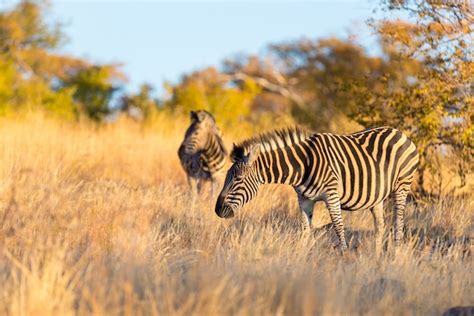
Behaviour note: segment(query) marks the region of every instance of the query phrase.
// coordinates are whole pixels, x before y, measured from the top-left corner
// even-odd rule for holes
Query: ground
[[[268,186],[233,220],[223,220],[214,215],[214,201],[206,192],[191,206],[184,173],[179,165],[177,150],[184,132],[184,123],[159,122],[152,127],[143,127],[127,121],[100,127],[87,123],[61,123],[35,115],[18,119],[0,120],[0,285],[0,314],[29,315],[107,314],[205,315],[250,314],[306,315],[391,314],[440,314],[452,306],[474,305],[472,245],[474,208],[472,195],[448,196],[436,201],[421,201],[409,204],[406,217],[407,231],[405,243],[395,252],[389,235],[386,240],[386,249],[380,258],[374,257],[372,220],[370,212],[345,213],[344,221],[348,231],[351,249],[342,257],[333,247],[335,236],[331,229],[317,229],[311,235],[302,232],[296,199],[291,189],[278,186]],[[329,222],[327,212],[318,205],[313,225],[320,228]],[[386,222],[391,223],[391,211],[387,208]]]

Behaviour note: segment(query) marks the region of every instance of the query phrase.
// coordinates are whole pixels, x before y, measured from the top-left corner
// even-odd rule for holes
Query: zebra
[[[222,138],[222,133],[218,127],[212,114],[204,110],[190,111],[191,124],[186,131],[184,139],[179,148],[178,154],[181,164],[187,175],[189,187],[194,196],[201,191],[203,182],[211,181],[211,195],[213,195],[217,174],[223,171],[228,159],[228,154]]]
[[[401,243],[403,231],[406,201],[418,164],[419,159],[416,145],[401,132],[391,127],[380,127],[368,129],[349,135],[338,135],[327,133],[312,133],[298,127],[281,130],[277,130],[244,141],[234,147],[231,153],[233,164],[227,173],[223,188],[217,200],[215,210],[219,217],[229,218],[245,204],[255,197],[261,184],[278,183],[291,185],[297,193],[299,207],[305,223],[305,227],[310,229],[314,204],[319,201],[325,202],[339,241],[338,246],[343,252],[347,247],[341,210],[354,211],[369,208],[372,214],[375,228],[375,249],[378,254],[382,246],[384,225],[383,210],[383,202],[391,195],[395,203],[394,218],[394,239],[397,246]]]

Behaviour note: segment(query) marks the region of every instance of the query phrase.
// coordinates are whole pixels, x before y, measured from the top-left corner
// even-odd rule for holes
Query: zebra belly
[[[388,198],[392,191],[392,182],[388,173],[384,172],[383,168],[379,166],[373,166],[369,169],[355,169],[354,175],[345,179],[341,179],[338,186],[338,190],[341,203],[341,209],[349,211],[355,211],[365,209],[369,209],[379,204],[387,198]]]
[[[390,194],[380,196],[376,199],[369,201],[365,200],[358,203],[354,205],[355,204],[344,203],[341,199],[341,209],[347,211],[353,211],[364,210],[369,209],[377,205],[387,198]],[[298,194],[300,194],[309,199],[316,202],[321,201],[327,202],[327,197],[326,188],[322,188],[318,190],[317,189],[311,192],[311,194],[305,193],[304,195],[305,188],[301,187],[296,187],[295,190]],[[339,191],[339,197],[343,196],[343,192]]]
[[[212,175],[210,171],[208,170],[207,169],[200,156],[198,155],[194,155],[196,156],[184,157],[181,159],[181,163],[188,176],[192,177],[197,179],[208,180],[212,179]]]

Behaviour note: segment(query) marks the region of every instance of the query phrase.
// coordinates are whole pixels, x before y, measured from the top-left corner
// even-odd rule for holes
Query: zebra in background
[[[179,148],[178,154],[181,164],[187,175],[190,188],[192,193],[200,192],[202,187],[203,182],[211,181],[211,196],[213,193],[216,180],[215,176],[224,169],[227,161],[228,154],[222,139],[222,133],[218,127],[212,114],[204,110],[190,111],[191,124],[186,131],[184,139]]]
[[[369,208],[373,216],[375,231],[375,250],[379,254],[382,246],[384,225],[383,203],[389,196],[393,196],[395,204],[394,217],[394,234],[395,244],[399,245],[402,238],[406,201],[418,164],[418,155],[415,145],[406,136],[396,129],[385,127],[380,127],[366,130],[349,135],[337,135],[326,133],[311,133],[299,128],[275,131],[247,140],[233,148],[231,155],[233,163],[227,174],[223,188],[217,200],[215,211],[219,217],[229,218],[255,196],[261,184],[272,183],[290,184],[296,191],[300,208],[306,223],[306,228],[310,228],[315,201],[325,201],[339,240],[339,248],[344,251],[347,247],[341,210],[355,211]]]

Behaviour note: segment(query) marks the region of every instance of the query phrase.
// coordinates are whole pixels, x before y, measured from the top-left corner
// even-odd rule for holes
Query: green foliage
[[[158,100],[153,99],[152,95],[153,87],[147,84],[142,84],[140,88],[138,93],[133,95],[127,95],[123,96],[121,101],[120,108],[123,112],[128,112],[129,115],[138,120],[150,121],[156,116],[158,109]]]
[[[45,15],[47,11],[47,6],[45,2],[22,1],[10,10],[0,12],[0,114],[18,111],[24,109],[39,109],[60,117],[70,119],[76,117],[82,112],[92,118],[97,120],[104,114],[108,112],[110,99],[113,93],[118,87],[118,80],[125,78],[114,65],[90,65],[87,61],[69,56],[57,54],[54,50],[65,40],[59,24],[51,25],[45,22]]]
[[[59,25],[52,26],[47,24],[44,19],[44,12],[46,8],[45,2],[21,1],[10,11],[0,13],[0,46],[2,50],[14,54],[20,50],[27,48],[37,48],[52,49],[57,47],[64,38]]]
[[[55,90],[51,89],[46,82],[36,77],[25,79],[16,69],[14,63],[0,59],[0,115],[3,115],[25,109],[41,109],[58,117],[65,119],[73,119],[75,116],[75,106],[72,97],[72,89],[63,89]]]
[[[72,120],[77,117],[77,106],[73,99],[74,89],[72,88],[63,88],[56,91],[52,91],[45,95],[42,103],[46,111],[53,114],[58,117],[64,119],[68,120]]]
[[[14,95],[14,92],[12,88],[14,85],[17,74],[16,73],[15,68],[12,63],[9,63],[5,61],[0,59],[0,114],[4,113],[7,109],[8,104]]]
[[[99,120],[106,114],[110,113],[109,102],[117,88],[113,85],[112,80],[114,76],[114,68],[109,66],[94,66],[79,70],[75,75],[74,75],[64,81],[63,86],[66,88],[74,89],[73,98],[76,101],[89,117],[95,120]]]

